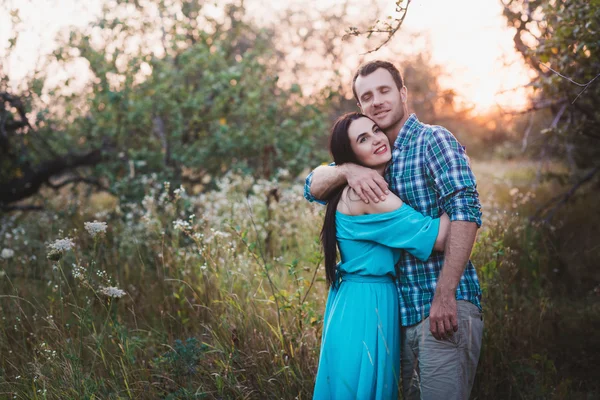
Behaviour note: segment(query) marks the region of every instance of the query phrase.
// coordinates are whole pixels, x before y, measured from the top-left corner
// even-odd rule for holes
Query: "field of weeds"
[[[147,176],[147,194],[142,203],[123,203],[107,195],[86,196],[69,190],[47,203],[46,211],[8,214],[0,217],[0,398],[29,399],[230,399],[311,399],[317,364],[326,292],[319,239],[323,208],[302,198],[302,179],[290,179],[283,170],[277,180],[265,181],[230,174],[220,181],[218,190],[197,195]],[[592,192],[560,211],[550,223],[542,224],[528,220],[542,201],[562,190],[556,183],[532,184],[536,177],[533,163],[474,162],[485,218],[472,255],[482,284],[485,325],[484,343],[472,398],[486,399],[597,398],[600,388],[595,371],[600,360],[600,290],[597,264],[600,215]]]

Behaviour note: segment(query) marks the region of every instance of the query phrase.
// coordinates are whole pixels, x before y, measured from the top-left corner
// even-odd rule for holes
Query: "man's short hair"
[[[401,90],[404,85],[402,76],[399,70],[391,63],[386,61],[379,60],[375,60],[366,63],[360,66],[354,76],[352,86],[353,93],[356,100],[360,103],[355,87],[356,81],[359,76],[366,76],[376,71],[377,69],[382,68],[386,70],[390,73],[394,80],[397,86],[398,90]]]

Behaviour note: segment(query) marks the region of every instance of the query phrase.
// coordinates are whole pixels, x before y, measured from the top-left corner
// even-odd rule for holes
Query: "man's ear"
[[[363,113],[363,112],[360,102],[358,102],[356,103],[358,108],[360,109],[361,113]]]
[[[407,101],[407,87],[405,86],[403,86],[400,91],[401,101],[404,103],[408,102]]]

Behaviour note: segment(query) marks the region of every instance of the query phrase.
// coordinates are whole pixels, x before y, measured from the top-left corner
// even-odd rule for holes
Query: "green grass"
[[[12,249],[15,255],[0,262],[0,398],[35,399],[134,399],[311,398],[317,364],[326,292],[318,236],[323,214],[322,207],[303,201],[301,183],[255,182],[249,178],[229,176],[217,192],[196,195],[174,194],[149,178],[146,200],[139,204],[119,204],[103,195],[88,200],[67,191],[55,202],[62,210],[2,216],[0,249]],[[473,254],[484,292],[485,334],[480,363],[472,398],[501,398],[596,398],[600,389],[593,372],[600,361],[600,342],[594,334],[600,326],[599,278],[596,265],[600,250],[597,245],[599,216],[592,193],[558,214],[550,227],[530,224],[527,217],[540,201],[561,188],[547,182],[531,188],[532,164],[474,163],[484,208],[484,223]],[[73,237],[76,247],[62,253],[59,261],[47,260],[48,244],[65,237]],[[108,223],[107,234],[93,238],[84,230],[84,222],[97,219]],[[127,292],[122,298],[106,297],[101,288],[111,285]],[[267,195],[277,187],[277,198]]]

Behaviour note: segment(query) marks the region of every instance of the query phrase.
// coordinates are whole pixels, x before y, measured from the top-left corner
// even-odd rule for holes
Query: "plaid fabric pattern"
[[[327,204],[327,202],[315,198],[312,194],[310,190],[311,184],[312,184],[313,172],[315,171],[311,171],[305,180],[304,193],[304,198],[310,202],[316,202],[320,204],[325,205]],[[333,166],[336,164],[334,163],[330,163],[329,166]]]
[[[469,166],[464,148],[449,131],[442,127],[422,124],[413,113],[402,128],[394,145],[391,162],[386,171],[385,177],[392,191],[404,201],[422,214],[436,218],[446,211],[452,221],[458,220],[474,222],[481,227],[481,208],[476,187],[476,180]],[[444,253],[434,251],[428,260],[424,262],[420,261],[407,252],[403,252],[398,265],[400,272],[398,279],[401,319],[402,326],[410,326],[418,323],[429,315],[431,304],[435,293],[437,278],[442,268],[444,260]],[[456,293],[456,299],[469,301],[480,308],[481,291],[474,265],[469,261],[461,278]],[[318,201],[310,193],[312,173],[306,178],[304,194],[309,201]]]

